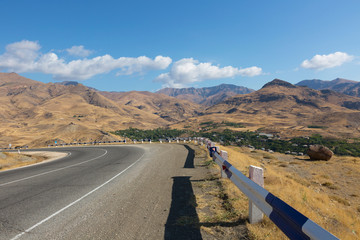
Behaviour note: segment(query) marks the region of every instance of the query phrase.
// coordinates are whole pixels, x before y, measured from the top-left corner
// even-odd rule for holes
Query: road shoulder
[[[248,232],[246,225],[247,220],[246,219],[247,215],[236,210],[230,198],[225,192],[222,181],[225,181],[220,178],[219,169],[213,162],[205,148],[201,146],[189,144],[188,146],[192,148],[195,152],[194,160],[195,170],[192,175],[191,181],[192,187],[196,200],[196,210],[198,215],[201,234],[203,239],[249,239]]]
[[[18,151],[20,152],[0,152],[0,172],[28,166],[45,162],[56,160],[67,156],[68,154],[69,153],[60,152],[38,151],[30,151],[22,152]]]

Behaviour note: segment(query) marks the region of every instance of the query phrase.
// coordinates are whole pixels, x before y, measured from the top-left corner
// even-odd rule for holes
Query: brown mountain
[[[186,100],[177,99],[163,94],[158,94],[145,91],[132,91],[130,92],[100,92],[100,94],[108,98],[121,105],[131,106],[148,113],[154,114],[161,117],[161,118],[171,122],[175,122],[186,119],[193,116],[197,115],[200,111],[204,109],[202,106]]]
[[[350,96],[329,90],[317,90],[293,85],[287,82],[276,79],[266,85],[258,91],[227,98],[222,102],[207,108],[189,101],[179,99],[162,94],[146,92],[101,92],[77,83],[47,84],[24,78],[14,73],[0,73],[0,147],[6,147],[10,143],[14,146],[19,145],[42,146],[49,143],[74,141],[74,139],[83,141],[98,140],[108,140],[116,137],[107,132],[132,127],[147,129],[170,126],[176,128],[191,127],[196,128],[203,127],[202,122],[230,122],[241,123],[246,126],[245,130],[256,130],[260,127],[262,131],[277,133],[289,137],[319,133],[336,137],[360,137],[360,98]]]
[[[305,87],[296,86],[281,80],[276,79],[268,83],[262,89],[245,95],[237,95],[209,108],[205,111],[205,115],[199,118],[188,120],[194,124],[206,121],[210,121],[219,122],[223,121],[243,123],[248,129],[253,130],[261,128],[265,131],[279,133],[283,136],[306,135],[319,131],[331,136],[349,136],[360,135],[360,102],[360,98],[354,97],[328,90],[319,91]]]
[[[253,92],[254,90],[244,87],[228,84],[220,84],[222,85],[212,87],[198,88],[179,88],[181,89],[173,88],[165,88],[158,91],[155,93],[160,93],[180,99],[188,100],[196,103],[208,106],[214,105],[221,102],[230,97],[240,94],[245,94]]]
[[[147,93],[138,93],[134,92],[125,94],[119,99],[109,97],[117,94],[105,94],[80,84],[57,84],[51,83],[47,84],[24,78],[14,73],[1,73],[0,78],[0,118],[1,122],[0,131],[0,147],[6,147],[10,143],[14,145],[36,145],[43,146],[48,143],[61,142],[69,142],[75,139],[85,141],[107,139],[114,138],[105,132],[131,127],[150,128],[165,127],[177,120],[181,120],[196,113],[197,105],[162,95]]]
[[[318,90],[328,89],[348,95],[353,96],[360,97],[360,82],[356,81],[339,78],[338,78],[331,81],[320,80],[316,79],[312,80],[304,80],[296,84],[298,86],[305,86]]]

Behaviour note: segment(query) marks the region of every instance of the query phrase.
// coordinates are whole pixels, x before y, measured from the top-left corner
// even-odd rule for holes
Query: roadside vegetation
[[[135,128],[128,128],[130,129],[122,130],[118,130],[114,132],[113,133],[113,134],[121,136],[125,138],[128,138],[132,140],[141,140],[139,139],[146,140],[150,139],[153,141],[158,141],[161,139],[177,138],[185,134],[189,134],[192,135],[193,133],[192,131],[169,129],[159,128],[151,130],[143,130]]]
[[[29,165],[43,161],[46,159],[44,156],[35,156],[28,154],[9,153],[7,152],[0,152],[0,171],[24,166]]]
[[[203,122],[199,124],[201,129],[200,131],[207,131],[212,129],[216,129],[220,127],[227,127],[240,128],[244,128],[245,126],[243,124],[239,123],[237,123],[225,121],[220,122],[220,123],[212,121],[207,121],[209,122]]]
[[[358,190],[360,187],[360,158],[341,156],[335,156],[330,162],[322,161],[306,161],[306,157],[301,157],[276,153],[272,154],[259,150],[251,150],[247,147],[227,146],[220,146],[221,149],[227,151],[229,156],[229,162],[247,176],[249,171],[249,166],[254,165],[264,168],[265,182],[265,188],[272,193],[283,200],[309,218],[341,239],[360,239],[360,202]],[[222,219],[229,225],[248,218],[248,198],[228,179],[224,179],[220,178],[219,195],[226,196],[227,204],[233,207],[227,214],[220,212],[218,218],[226,217]],[[269,218],[265,217],[261,223],[255,224],[250,224],[246,221],[249,237],[251,239],[288,239],[276,226]],[[220,169],[216,164],[209,164],[211,168]],[[214,177],[217,178],[221,176],[218,171]],[[206,219],[206,216],[201,216],[200,220]],[[271,158],[267,157],[269,154]]]
[[[290,152],[290,153],[294,152],[299,153],[299,152],[306,153],[307,149],[309,145],[318,144],[324,145],[333,151],[337,155],[344,156],[348,155],[349,156],[360,157],[360,142],[358,139],[354,139],[350,142],[344,139],[331,139],[325,138],[318,134],[313,135],[308,137],[298,137],[287,140],[276,138],[278,137],[270,138],[264,135],[260,135],[256,132],[240,132],[228,130],[224,130],[223,132],[213,132],[203,133],[202,136],[208,138],[213,141],[220,142],[224,145],[252,146],[256,149],[269,149],[275,152],[283,153]]]
[[[246,146],[257,149],[268,150],[275,152],[301,155],[306,153],[309,145],[318,144],[324,145],[333,151],[335,155],[346,156],[360,157],[360,139],[351,139],[351,141],[342,139],[331,139],[325,138],[318,134],[307,137],[298,137],[290,139],[281,139],[277,136],[268,136],[270,135],[257,132],[245,131],[237,131],[226,129],[222,131],[209,131],[201,130],[196,132],[187,129],[183,130],[159,128],[151,130],[143,130],[135,128],[131,128],[124,130],[118,130],[112,133],[133,140],[150,139],[154,141],[187,137],[206,137],[213,141],[218,142],[225,146],[231,145],[240,146]],[[208,128],[217,125],[212,122],[205,122],[199,125],[207,127]],[[218,124],[235,126],[235,123],[223,122]]]
[[[49,152],[34,151],[30,152],[23,152],[19,153],[11,152],[0,152],[0,171],[12,169],[21,167],[38,163],[45,161],[47,161],[54,160],[59,158],[64,157],[68,154],[67,153],[55,152]]]

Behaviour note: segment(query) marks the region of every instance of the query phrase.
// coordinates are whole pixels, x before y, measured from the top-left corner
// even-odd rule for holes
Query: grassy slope
[[[343,239],[352,239],[360,237],[360,202],[359,198],[360,180],[360,173],[359,158],[347,157],[335,157],[328,162],[316,162],[306,161],[300,158],[279,154],[271,154],[260,151],[250,152],[247,148],[229,147],[221,147],[221,149],[229,152],[229,161],[238,169],[248,176],[248,165],[262,166],[265,170],[265,188],[326,229],[337,236]],[[248,224],[248,228],[252,239],[287,239],[283,233],[267,218],[261,223],[252,225]],[[222,183],[231,203],[237,209],[240,218],[242,213],[246,213],[248,206],[248,200],[233,183],[225,178]]]

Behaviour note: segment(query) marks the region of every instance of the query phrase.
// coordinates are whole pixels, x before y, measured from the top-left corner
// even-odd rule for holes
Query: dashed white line
[[[21,233],[12,238],[11,240],[15,240],[18,239],[25,234],[31,231],[42,224],[59,214],[72,206],[88,196],[101,188],[109,183],[116,178],[122,174],[138,162],[142,159],[145,153],[143,153],[143,155],[137,160],[125,169],[113,177],[94,189],[89,192],[71,203],[61,209],[44,219],[37,223],[31,227],[27,229]]]

